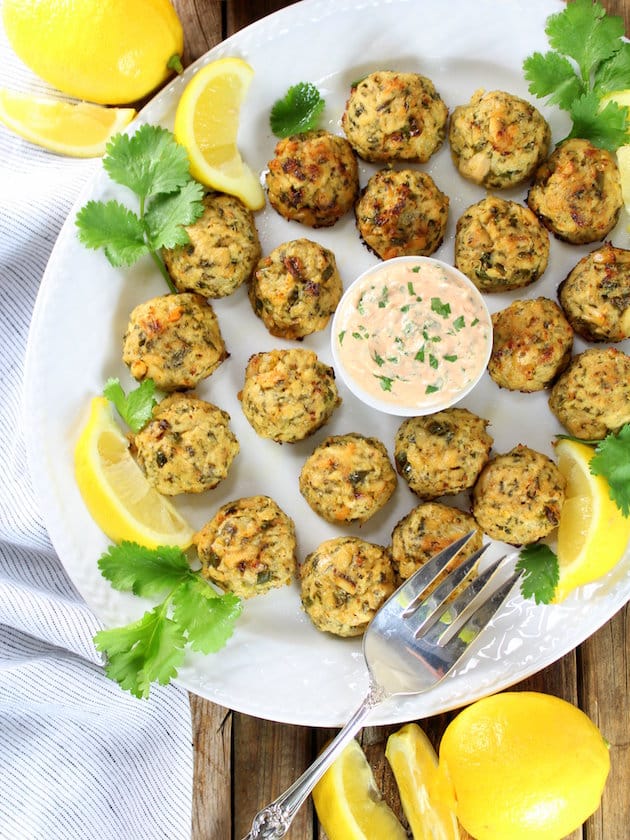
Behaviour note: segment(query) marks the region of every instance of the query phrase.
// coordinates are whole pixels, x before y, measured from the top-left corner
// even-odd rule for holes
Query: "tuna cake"
[[[262,594],[273,588],[282,587],[291,583],[297,572],[295,527],[291,518],[283,512],[274,500],[264,494],[239,499],[222,506],[194,537],[203,576],[221,588],[245,599]]]
[[[300,570],[302,606],[318,630],[343,637],[361,636],[378,609],[395,590],[396,582],[389,549],[351,536],[341,536],[324,542],[304,559]]]
[[[346,136],[359,156],[367,161],[376,162],[404,161],[425,163],[442,144],[445,139],[448,110],[431,80],[417,73],[401,73],[390,71],[378,71],[370,74],[353,86],[342,117],[342,127]]]
[[[156,297],[135,307],[130,316],[123,341],[123,360],[136,380],[153,379],[158,389],[165,391],[185,390],[196,387],[200,381],[212,374],[228,356],[218,322],[213,309],[202,296],[192,293],[176,293]]]
[[[493,439],[486,431],[488,422],[464,408],[449,408],[427,416],[410,417],[403,421],[396,433],[394,457],[397,471],[407,482],[411,490],[423,499],[431,500],[444,495],[453,495],[472,487],[489,457]]]
[[[188,244],[169,249],[163,249],[162,254],[165,265],[177,289],[182,292],[195,292],[209,298],[219,298],[229,295],[249,279],[261,254],[260,245],[253,215],[238,198],[216,192],[206,194],[203,199],[204,213],[196,222],[186,228],[190,240]]]
[[[439,502],[425,502],[415,507],[396,524],[392,532],[392,559],[399,578],[403,580],[409,577],[434,556],[454,541],[475,530],[475,533],[460,551],[455,559],[445,568],[445,572],[450,571],[482,547],[482,534],[472,516],[461,510]]]
[[[223,410],[188,393],[173,393],[155,406],[152,418],[133,439],[133,448],[136,459],[145,473],[150,484],[162,494],[171,496],[183,493],[201,493],[216,487],[227,475],[233,460],[239,451],[239,443],[230,428],[230,416]]]
[[[537,170],[527,197],[528,205],[544,224],[558,239],[574,244],[587,244],[604,239],[616,225],[623,204],[618,167],[612,154],[606,150],[595,146],[587,140],[574,138],[563,141]]]
[[[488,196],[467,209],[457,221],[454,249],[454,265],[471,280],[483,292],[504,292],[524,287],[538,280],[547,267],[550,247],[548,232],[530,209],[513,201],[493,196]]]
[[[332,226],[353,207],[359,190],[358,167],[356,157],[350,144],[345,138],[321,129],[291,136],[279,141],[275,148],[275,157],[269,162],[266,180],[269,202],[274,209],[287,220],[293,220],[314,228]]]
[[[313,241],[304,238],[285,242],[259,261],[249,287],[249,298],[254,311],[261,319],[272,335],[288,339],[298,339],[325,328],[342,295],[342,281],[338,271],[334,254],[328,249]]]
[[[481,88],[473,94],[468,105],[460,105],[453,110],[449,127],[449,143],[454,164],[463,177],[483,187],[501,189],[517,186],[529,180],[535,170],[548,155],[551,138],[549,125],[537,109],[530,103],[507,92],[496,90],[487,92]]]
[[[554,462],[543,454],[520,444],[507,453],[495,456],[484,468],[473,489],[473,515],[482,530],[491,538],[513,545],[521,545],[535,542],[549,534],[557,527],[565,497],[565,479]]]
[[[588,341],[597,342],[601,341],[616,342],[630,338],[630,251],[606,244],[582,258],[558,288],[559,301],[568,319],[576,333]]]
[[[314,511],[328,521],[334,523],[365,522],[384,506],[390,499],[396,487],[397,477],[383,443],[375,438],[355,433],[327,437],[307,459],[302,468],[299,479],[300,492]]]
[[[573,357],[568,367],[553,386],[549,398],[549,406],[554,414],[570,435],[585,440],[601,440],[610,432],[616,432],[625,424],[630,422],[630,357],[617,348],[591,348]]]
[[[517,300],[504,309],[492,315],[493,333],[493,347],[487,371],[498,386],[512,391],[533,392],[549,387],[570,361],[573,344],[573,330],[558,304],[544,296],[533,299]]]
[[[429,174],[418,170],[384,170],[376,173],[370,178],[355,207],[356,224],[363,241],[378,256],[384,260],[399,256],[410,255],[428,256],[434,253],[443,241],[448,219],[449,199],[437,186]]]
[[[340,403],[332,367],[321,362],[314,351],[300,348],[285,350],[273,350],[255,354],[250,358],[246,369],[244,386],[239,395],[244,415],[259,436],[279,442],[294,442],[307,438],[326,423]]]

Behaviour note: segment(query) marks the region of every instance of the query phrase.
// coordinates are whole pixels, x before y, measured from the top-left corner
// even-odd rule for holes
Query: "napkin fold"
[[[2,469],[0,489],[0,840],[158,840],[190,840],[193,754],[188,694],[177,686],[154,687],[148,700],[137,700],[104,676],[101,658],[91,640],[101,626],[72,585],[49,540],[30,484],[23,436],[22,403],[23,366],[31,315],[44,269],[64,219],[100,162],[60,158],[17,138],[0,126],[0,462]],[[10,52],[0,25],[0,87],[43,90]]]

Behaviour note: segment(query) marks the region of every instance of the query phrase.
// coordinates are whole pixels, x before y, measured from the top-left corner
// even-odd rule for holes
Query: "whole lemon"
[[[183,49],[183,29],[170,0],[4,0],[2,14],[6,33],[13,48],[22,61],[41,78],[68,95],[102,104],[119,104],[133,102],[145,96],[166,80],[171,72],[167,64],[173,56],[181,56]]]
[[[598,807],[610,767],[608,748],[597,727],[580,709],[557,697],[535,692],[504,692],[478,701],[460,712],[444,731],[439,750],[439,772],[452,789],[457,817],[465,829],[477,840],[560,840],[579,827]]]

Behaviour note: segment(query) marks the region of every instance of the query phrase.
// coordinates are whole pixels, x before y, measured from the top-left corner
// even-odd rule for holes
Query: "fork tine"
[[[434,590],[426,597],[418,596],[403,613],[403,617],[407,620],[416,635],[423,634],[440,615],[440,609],[444,603],[457,589],[460,585],[471,573],[481,557],[490,545],[486,544],[456,566]]]
[[[469,541],[477,531],[473,530],[450,544],[444,549],[434,556],[417,571],[402,585],[395,595],[398,605],[404,609],[405,613],[413,611],[423,593],[435,580],[448,564]]]

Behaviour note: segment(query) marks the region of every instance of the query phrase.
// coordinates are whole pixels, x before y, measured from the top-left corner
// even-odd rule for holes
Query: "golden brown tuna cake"
[[[549,399],[549,406],[560,422],[572,436],[585,440],[601,440],[610,432],[616,432],[624,425],[630,422],[630,357],[617,348],[590,348],[575,356],[552,388]]]
[[[299,339],[325,328],[341,297],[342,283],[333,252],[314,241],[302,238],[283,243],[259,261],[249,286],[249,298],[254,311],[261,319],[272,335],[288,339]]]
[[[559,239],[574,244],[588,244],[605,238],[616,225],[623,204],[618,167],[612,153],[597,147],[587,140],[573,138],[563,142],[538,169],[527,197],[527,204],[538,216],[546,227]]]
[[[250,278],[261,253],[260,245],[253,215],[238,198],[215,192],[206,195],[203,200],[204,214],[193,224],[186,227],[190,243],[171,249],[163,249],[162,254],[167,269],[177,289],[182,292],[196,292],[206,297],[217,298],[229,295]]]
[[[375,438],[355,433],[327,437],[304,462],[299,479],[299,489],[311,508],[326,520],[334,523],[351,522],[364,522],[384,507],[391,497],[396,487],[397,477],[383,443]]]
[[[463,408],[450,408],[430,415],[406,418],[396,432],[394,457],[397,471],[407,482],[411,490],[423,499],[434,499],[444,495],[453,495],[472,487],[488,458],[494,440],[486,431],[488,421]]]
[[[123,341],[123,360],[129,367],[131,375],[137,380],[153,379],[158,389],[165,391],[193,389],[202,380],[211,375],[228,355],[214,310],[205,298],[193,293],[177,293],[155,297],[135,307],[130,316]]]
[[[473,515],[482,530],[491,538],[515,545],[532,543],[546,536],[557,527],[565,497],[565,479],[554,462],[546,455],[520,444],[507,453],[495,456],[483,469],[473,489]]]
[[[445,138],[448,109],[431,80],[417,73],[400,73],[392,71],[379,71],[370,74],[353,86],[342,117],[342,127],[348,139],[359,156],[368,161],[375,162],[407,161],[425,163],[442,144]]]
[[[344,637],[361,636],[379,608],[397,587],[389,549],[352,536],[342,536],[325,541],[306,557],[300,569],[302,606],[317,629]]]
[[[498,90],[488,92],[480,88],[473,94],[468,105],[459,105],[452,112],[449,129],[449,141],[454,164],[462,176],[482,186],[499,189],[514,187],[527,181],[548,153],[551,136],[549,125],[537,109],[530,103],[512,94]]]
[[[493,333],[493,347],[487,371],[498,386],[514,391],[531,392],[546,389],[568,365],[573,347],[573,330],[557,303],[545,297],[513,301],[508,307],[492,315]]]
[[[155,406],[151,420],[133,439],[135,457],[145,473],[150,484],[163,494],[171,496],[184,493],[201,493],[214,488],[226,477],[233,461],[239,450],[238,440],[230,429],[230,415],[216,406],[204,401],[189,393],[174,393]]]
[[[275,157],[269,162],[266,180],[269,201],[272,207],[283,217],[316,228],[334,225],[353,206],[359,191],[359,182],[357,160],[350,144],[345,138],[323,130],[317,130],[288,137],[279,141],[275,148]]]
[[[461,510],[439,502],[425,502],[415,507],[396,524],[392,532],[392,559],[399,578],[406,579],[439,552],[456,540],[473,531],[475,532],[468,542],[460,551],[455,559],[446,567],[446,571],[450,571],[470,556],[482,546],[482,533],[471,515]]]
[[[616,342],[630,338],[630,251],[606,244],[582,258],[558,288],[559,301],[575,332],[588,341],[599,341]]]
[[[238,499],[222,506],[194,537],[202,567],[202,575],[224,590],[229,591],[242,598],[249,598],[289,584],[293,581],[297,571],[295,526],[293,520],[268,496],[258,495]]]
[[[463,273],[483,292],[504,292],[524,287],[538,280],[547,267],[550,246],[548,232],[530,209],[515,202],[494,196],[488,196],[467,209],[457,221],[454,251],[454,264]]]
[[[249,360],[245,373],[245,382],[239,397],[245,417],[260,436],[280,442],[295,442],[310,436],[327,422],[341,401],[337,391],[333,368],[320,361],[314,351],[300,348],[285,350],[274,350],[254,354]]]
[[[448,219],[449,199],[437,186],[429,174],[422,171],[408,169],[404,170],[381,170],[370,178],[355,207],[356,223],[361,236],[368,247],[382,259],[406,255],[421,255],[428,256],[435,252],[443,240]]]

